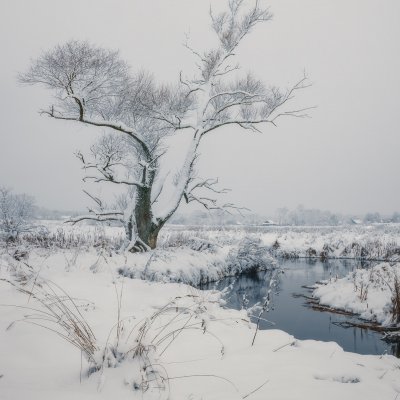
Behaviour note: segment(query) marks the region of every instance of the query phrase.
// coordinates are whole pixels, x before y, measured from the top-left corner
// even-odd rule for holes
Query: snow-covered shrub
[[[8,248],[8,252],[14,259],[18,261],[25,260],[28,258],[29,254],[29,249],[27,246],[21,245],[16,245],[18,246],[13,246]]]
[[[306,255],[308,258],[312,258],[317,257],[317,252],[314,248],[310,247],[306,250]]]
[[[230,250],[227,258],[228,270],[236,271],[234,273],[240,273],[245,271],[258,270],[264,270],[275,266],[276,262],[275,258],[270,255],[269,248],[263,244],[260,238],[248,237],[241,240],[239,244]]]
[[[19,285],[26,285],[32,278],[33,274],[32,267],[25,262],[21,262],[23,257],[19,258],[19,253],[10,252],[4,251],[6,252],[0,252],[0,281],[8,281],[7,277],[9,277],[15,282]],[[3,276],[4,272],[6,274],[4,278]]]
[[[34,225],[33,222],[35,206],[33,197],[23,194],[13,194],[9,189],[0,186],[0,234],[6,241],[15,240],[21,233],[31,231]]]
[[[273,251],[274,250],[278,250],[281,246],[278,240],[279,239],[276,239],[272,246]]]
[[[166,248],[171,247],[175,248],[184,247],[197,251],[215,252],[219,246],[215,242],[211,241],[207,234],[200,232],[189,232],[187,231],[181,232],[172,232],[164,239],[160,242],[160,247]]]
[[[320,259],[324,261],[325,260],[329,259],[334,254],[334,250],[330,245],[326,244],[324,244],[323,248],[319,255]]]
[[[362,242],[354,242],[346,246],[341,252],[341,256],[355,258],[363,259],[384,260],[393,260],[400,259],[400,245],[396,241],[392,240],[386,242],[379,239],[373,240],[366,240]]]
[[[301,255],[301,251],[298,249],[290,249],[292,250],[286,249],[281,249],[276,253],[277,257],[285,259],[296,259],[300,257]]]
[[[395,271],[394,274],[393,284],[391,288],[392,294],[392,322],[396,324],[400,324],[400,277],[398,271]]]

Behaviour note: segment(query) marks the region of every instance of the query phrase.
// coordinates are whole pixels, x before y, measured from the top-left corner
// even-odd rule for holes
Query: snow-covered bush
[[[246,237],[239,244],[231,249],[227,258],[228,270],[236,271],[234,273],[240,273],[244,271],[257,270],[264,270],[272,267],[276,265],[276,259],[270,255],[268,247],[264,245],[260,238]]]
[[[14,194],[8,189],[4,187],[0,187],[0,235],[4,237],[6,241],[15,240],[21,233],[31,231],[34,225],[33,222],[35,206],[34,205],[34,200],[32,197],[25,194]]]
[[[391,289],[392,293],[392,322],[398,324],[400,324],[400,278],[399,273],[395,273],[394,276],[393,284]]]
[[[167,248],[171,247],[174,248],[185,247],[197,251],[215,252],[219,246],[215,241],[210,240],[209,235],[202,232],[187,232],[189,231],[179,232],[181,231],[175,232],[174,231],[161,240],[160,247]]]

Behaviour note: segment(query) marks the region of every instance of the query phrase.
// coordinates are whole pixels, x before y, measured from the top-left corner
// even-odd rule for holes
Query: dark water
[[[316,311],[305,305],[306,299],[302,297],[294,297],[293,294],[311,295],[310,291],[301,286],[308,285],[313,285],[315,282],[337,276],[342,277],[355,268],[369,267],[352,260],[336,260],[325,262],[304,260],[284,261],[279,264],[284,272],[278,277],[276,286],[272,292],[271,301],[271,309],[262,316],[276,325],[261,320],[260,329],[281,329],[299,339],[312,339],[326,341],[336,341],[344,350],[364,354],[393,354],[400,358],[400,346],[381,341],[381,334],[368,330],[357,328],[345,328],[335,323],[353,320],[355,318],[327,312]],[[212,283],[202,287],[204,289],[212,289],[225,290],[225,299],[227,303],[226,307],[237,309],[248,308],[259,302],[263,303],[269,287],[272,273],[270,270],[226,278],[216,283]],[[258,315],[258,311],[254,314]]]

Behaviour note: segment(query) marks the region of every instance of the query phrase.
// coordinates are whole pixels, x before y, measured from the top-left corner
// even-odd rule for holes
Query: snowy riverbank
[[[363,319],[370,321],[376,322],[385,326],[400,324],[400,264],[392,265],[388,263],[381,263],[369,269],[357,269],[341,279],[332,279],[317,286],[312,295],[319,300],[320,304],[332,307],[338,309],[352,312],[359,315]]]
[[[299,341],[284,332],[276,330],[258,331],[253,348],[251,343],[256,327],[248,321],[245,312],[221,309],[218,293],[200,291],[184,284],[151,282],[121,277],[112,266],[112,257],[100,268],[94,268],[83,255],[74,265],[65,253],[57,252],[46,258],[31,258],[29,266],[7,257],[1,257],[0,276],[16,284],[17,288],[4,281],[0,282],[0,368],[0,391],[2,400],[11,400],[27,398],[40,400],[61,399],[181,399],[286,399],[327,399],[348,398],[364,400],[395,399],[400,392],[400,376],[399,361],[392,356],[365,356],[344,352],[337,344],[312,341]],[[96,350],[93,358],[104,365],[88,377],[88,364],[78,349],[48,330],[31,324],[34,320],[9,325],[14,321],[39,312],[13,306],[30,307],[40,311],[43,307],[33,296],[19,292],[18,288],[39,294],[49,281],[58,285],[72,297],[84,319],[94,332]],[[132,349],[137,349],[139,336],[143,352],[134,358]]]

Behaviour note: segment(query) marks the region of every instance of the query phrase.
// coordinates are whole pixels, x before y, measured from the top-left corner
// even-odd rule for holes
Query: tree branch
[[[231,190],[226,188],[220,189],[218,189],[214,186],[217,185],[219,181],[218,178],[210,178],[199,182],[186,191],[188,193],[192,193],[194,190],[202,188],[206,189],[218,194],[225,194],[227,193]]]
[[[275,121],[279,118],[283,116],[288,116],[300,118],[306,118],[310,116],[307,114],[299,114],[306,111],[312,109],[316,108],[316,106],[312,106],[314,107],[310,107],[298,110],[284,112],[277,115],[271,119],[266,118],[266,119],[261,118],[256,120],[238,120],[226,121],[215,125],[207,129],[202,132],[202,136],[214,130],[226,125],[238,125],[243,128],[247,129],[247,125],[251,127],[248,128],[253,129],[251,125],[254,125],[266,123],[270,123],[276,126]]]
[[[132,186],[140,187],[142,188],[147,187],[147,185],[134,181],[117,180],[112,176],[107,176],[103,178],[98,177],[94,176],[85,176],[83,179],[84,183],[88,180],[92,180],[96,183],[103,182],[108,182],[116,184],[122,184]]]
[[[86,119],[82,117],[82,119],[78,118],[71,117],[67,117],[60,115],[56,115],[53,106],[50,111],[41,111],[40,113],[56,119],[63,120],[79,122],[99,127],[104,127],[112,129],[126,134],[134,140],[138,144],[145,154],[146,158],[150,159],[151,155],[149,149],[147,145],[141,137],[131,129],[127,127],[122,123],[115,123],[103,121],[98,121]]]
[[[84,220],[91,220],[101,222],[112,221],[123,222],[123,218],[119,217],[117,217],[117,215],[121,215],[122,217],[123,213],[121,212],[115,212],[115,213],[93,214],[86,215],[73,218],[68,219],[70,220],[65,221],[65,223],[70,223],[73,225]]]

